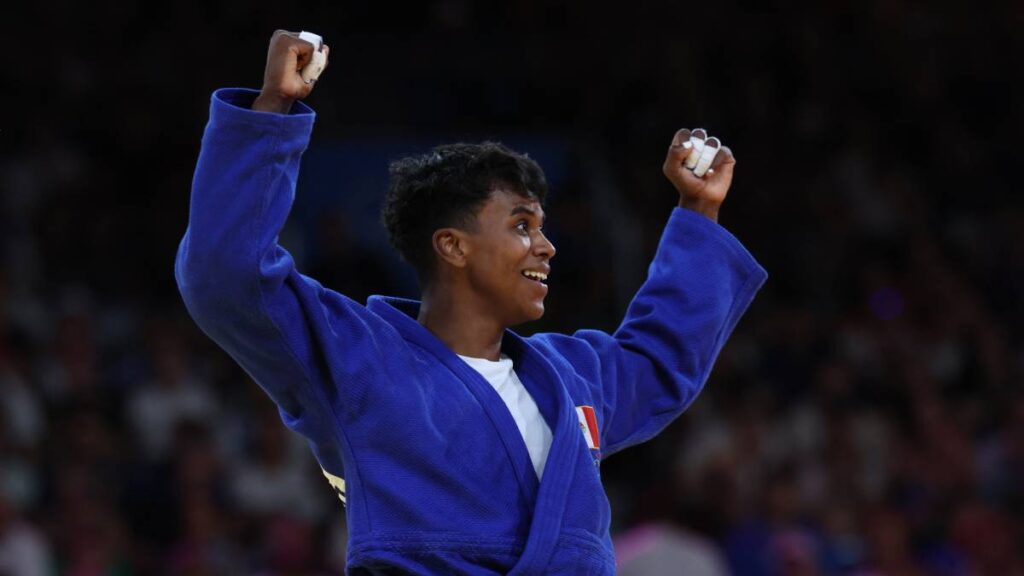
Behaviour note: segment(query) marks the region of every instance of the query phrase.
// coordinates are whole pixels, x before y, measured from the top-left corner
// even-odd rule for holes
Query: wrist
[[[255,111],[268,112],[283,114],[287,114],[290,112],[294,99],[273,95],[268,93],[264,90],[257,96],[253,102],[251,109]]]
[[[678,205],[680,208],[687,209],[702,215],[717,223],[721,203],[713,202],[697,199],[689,199],[681,196]]]

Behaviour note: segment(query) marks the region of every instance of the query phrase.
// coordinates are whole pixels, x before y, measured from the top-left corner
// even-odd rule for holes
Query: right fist
[[[307,97],[313,89],[314,82],[307,84],[301,76],[300,71],[312,59],[315,48],[310,42],[299,39],[299,34],[278,29],[271,37],[267,58],[262,89],[252,106],[252,110],[281,113],[288,113],[294,101]],[[326,57],[329,53],[329,47],[325,43],[321,49]]]

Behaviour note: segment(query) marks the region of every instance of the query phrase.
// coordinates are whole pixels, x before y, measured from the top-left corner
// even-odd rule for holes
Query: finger
[[[324,70],[326,62],[326,57],[323,52],[315,51],[313,53],[309,63],[301,69],[301,79],[307,84],[317,81],[320,75]]]
[[[691,196],[699,192],[702,188],[706,186],[704,179],[696,177],[690,170],[684,168],[680,168],[674,172],[666,172],[667,178],[676,190],[681,194],[685,196]]]
[[[716,182],[720,180],[731,181],[736,160],[730,148],[726,146],[722,146],[717,155],[713,164],[713,167],[709,169],[705,179],[711,181]]]
[[[736,160],[730,148],[722,145],[709,170],[716,170],[726,163],[733,164],[737,161]]]
[[[690,142],[693,147],[693,153],[688,156],[685,164],[687,169],[694,169],[702,151],[707,137],[707,131],[701,128],[698,128],[693,130],[690,136]]]
[[[320,49],[323,44],[322,39],[319,35],[307,31],[303,31],[293,37],[294,39],[290,47],[298,56],[297,61],[300,69],[305,68],[311,61],[315,59],[314,54]],[[305,77],[304,80],[309,80]]]
[[[707,139],[699,157],[693,169],[694,176],[703,177],[712,164],[721,147],[721,143],[719,139],[715,137]]]
[[[674,135],[663,166],[663,172],[671,179],[670,173],[682,170],[684,161],[693,149],[689,139],[690,130],[684,128],[677,131]]]
[[[320,50],[323,44],[322,37],[314,33],[306,31],[302,31],[297,37],[310,46],[311,50]]]
[[[692,145],[690,142],[690,130],[686,128],[681,128],[674,135],[670,147],[670,151],[673,155],[675,160],[682,162],[684,158],[689,155]]]
[[[672,146],[682,146],[686,142],[688,142],[690,137],[691,131],[687,128],[683,128],[678,130],[674,135],[672,141]]]
[[[696,176],[691,170],[683,168],[680,172],[677,179],[673,181],[678,191],[684,194],[695,194],[707,186],[706,179]]]
[[[304,31],[300,35],[300,41],[297,47],[303,57],[300,57],[299,62],[300,74],[303,81],[307,84],[315,83],[326,66],[327,54],[323,49],[324,45],[320,36],[313,33]]]
[[[312,59],[312,51],[304,52],[300,50],[293,46],[293,49],[295,54],[296,70],[301,71]]]
[[[299,38],[299,32],[295,32],[287,30],[281,29],[276,29],[272,35],[272,40],[280,36],[287,36],[295,38]]]
[[[323,44],[321,50],[324,54],[323,69],[327,69],[326,68],[329,62],[329,54],[330,50],[329,45]]]

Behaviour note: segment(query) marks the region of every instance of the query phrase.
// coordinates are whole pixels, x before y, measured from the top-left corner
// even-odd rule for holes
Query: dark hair
[[[438,146],[429,153],[397,160],[389,164],[390,182],[382,210],[382,218],[392,244],[404,259],[415,268],[421,287],[433,279],[436,263],[432,245],[432,235],[438,228],[453,227],[473,231],[475,217],[495,189],[502,188],[537,200],[543,205],[547,192],[547,185],[543,171],[536,162],[526,155],[515,152],[500,143],[485,142],[478,144],[458,143]]]

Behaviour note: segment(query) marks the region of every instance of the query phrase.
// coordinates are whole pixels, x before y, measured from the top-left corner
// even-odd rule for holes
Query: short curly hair
[[[440,228],[451,227],[472,231],[476,223],[475,216],[496,189],[501,188],[544,203],[548,190],[545,175],[539,165],[525,154],[518,153],[499,143],[485,142],[479,144],[459,143],[437,146],[430,153],[399,159],[389,164],[390,183],[382,209],[382,219],[392,244],[400,254],[416,271],[421,287],[433,281],[436,270],[436,261],[432,246],[432,234]]]

